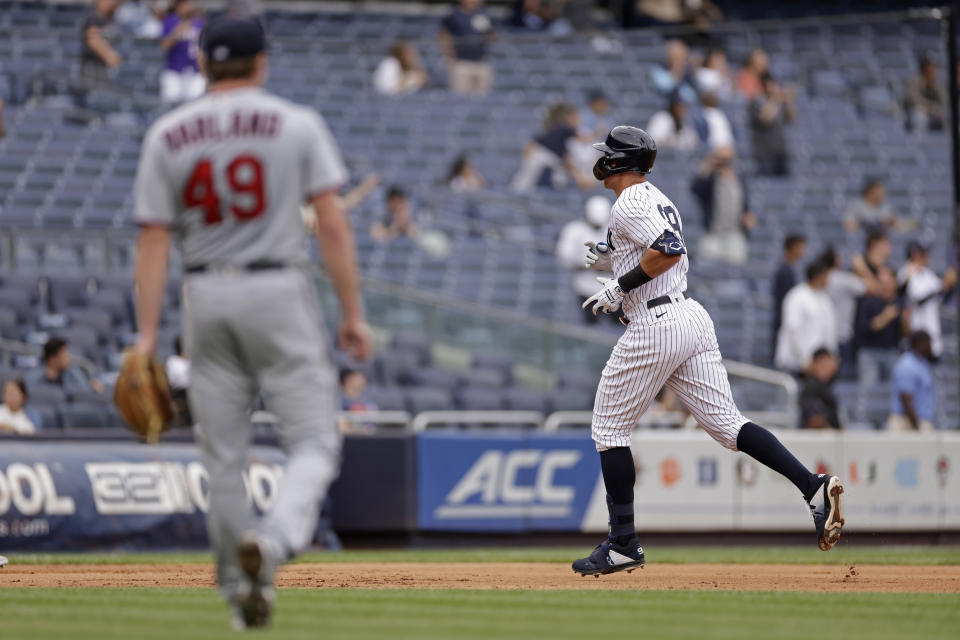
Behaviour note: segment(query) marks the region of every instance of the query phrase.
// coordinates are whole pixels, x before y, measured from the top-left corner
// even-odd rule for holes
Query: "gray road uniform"
[[[188,399],[198,426],[198,439],[209,474],[210,505],[208,526],[217,561],[220,587],[228,597],[240,578],[233,554],[240,534],[258,528],[271,551],[283,560],[308,546],[317,520],[316,507],[337,472],[341,441],[335,424],[336,384],[313,285],[303,267],[307,261],[299,205],[311,196],[341,186],[347,175],[330,132],[317,112],[253,88],[210,93],[165,115],[152,126],[145,137],[135,188],[135,217],[140,224],[169,226],[178,240],[184,263],[183,332],[192,367]],[[251,430],[249,411],[259,390],[268,409],[281,418],[281,439],[288,458],[274,507],[258,524],[248,500],[242,476],[247,464]]]

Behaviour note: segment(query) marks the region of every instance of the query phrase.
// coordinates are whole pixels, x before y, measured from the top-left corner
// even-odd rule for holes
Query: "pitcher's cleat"
[[[631,572],[636,569],[644,566],[645,559],[643,550],[638,541],[635,537],[628,545],[620,545],[608,539],[596,547],[589,557],[574,561],[572,565],[573,570],[582,576],[593,575],[596,579],[600,576],[621,571]]]
[[[8,561],[6,557],[2,556],[0,556],[0,568],[1,568],[5,567],[8,563]]]
[[[265,627],[269,624],[276,592],[270,583],[268,575],[268,560],[261,540],[254,534],[246,534],[237,548],[237,562],[245,577],[234,598],[234,613],[232,625],[236,631],[251,628]]]
[[[818,538],[818,545],[821,550],[828,551],[839,541],[845,520],[842,515],[842,504],[841,497],[844,491],[841,481],[838,477],[820,474],[823,484],[816,492],[808,505],[815,525]]]

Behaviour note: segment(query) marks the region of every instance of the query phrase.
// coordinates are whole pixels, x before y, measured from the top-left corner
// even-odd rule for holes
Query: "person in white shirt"
[[[954,287],[957,281],[956,269],[949,269],[941,279],[929,266],[929,249],[918,242],[910,242],[907,253],[908,259],[898,274],[898,282],[903,288],[910,313],[910,332],[925,331],[930,337],[933,356],[937,358],[942,354],[943,345],[940,312],[942,297]]]
[[[33,435],[37,432],[33,422],[23,409],[28,397],[26,385],[22,379],[9,379],[4,382],[2,392],[3,403],[0,407],[0,434]]]
[[[719,100],[716,94],[710,93],[704,93],[701,97],[701,116],[706,126],[706,145],[711,149],[734,147],[735,143],[732,126],[727,116],[719,107]]]
[[[429,78],[417,50],[412,44],[402,41],[398,41],[391,47],[390,55],[380,61],[374,71],[373,78],[373,87],[379,94],[392,96],[407,93],[413,93],[423,88],[427,83]]]
[[[676,95],[671,101],[667,109],[654,113],[647,125],[647,133],[657,141],[657,145],[659,149],[673,148],[684,153],[694,150],[699,144],[699,137],[691,120],[688,116],[687,104]]]
[[[190,362],[184,350],[181,337],[177,336],[174,342],[175,353],[166,359],[165,368],[174,404],[176,409],[177,423],[181,426],[188,427],[194,425],[187,397],[190,375]]]
[[[876,289],[876,280],[861,255],[854,253],[851,263],[852,271],[844,270],[840,256],[833,247],[828,247],[817,259],[827,265],[829,269],[826,291],[834,306],[837,340],[839,345],[841,360],[853,360],[853,347],[852,343],[857,302],[860,297]]]
[[[836,355],[838,347],[834,306],[826,290],[829,266],[819,261],[815,261],[806,268],[806,282],[799,284],[789,291],[784,300],[782,310],[782,324],[779,332],[775,358],[777,368],[794,373],[802,373],[810,362],[816,349],[825,348]]]
[[[560,232],[556,248],[556,256],[559,263],[573,273],[573,290],[582,302],[594,294],[596,290],[597,272],[586,267],[584,260],[584,238],[588,238],[606,235],[612,203],[606,196],[596,195],[588,198],[585,204],[584,217],[568,222]],[[599,317],[588,310],[585,317],[593,324]],[[606,316],[615,321],[615,314]]]

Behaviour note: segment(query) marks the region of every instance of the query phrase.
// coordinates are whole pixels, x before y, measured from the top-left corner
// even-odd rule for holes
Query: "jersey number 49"
[[[229,210],[239,221],[248,221],[261,215],[266,208],[266,196],[264,188],[263,171],[260,160],[252,154],[237,155],[227,166],[225,173],[226,179],[232,192]],[[214,171],[212,162],[207,158],[201,158],[195,166],[183,190],[183,201],[185,206],[189,208],[199,207],[203,209],[205,225],[214,225],[222,222],[221,201],[214,184]]]

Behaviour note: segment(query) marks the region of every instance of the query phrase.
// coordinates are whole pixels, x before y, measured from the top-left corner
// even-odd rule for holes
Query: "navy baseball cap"
[[[258,17],[250,16],[225,16],[216,19],[207,24],[200,36],[201,46],[204,53],[208,60],[219,62],[235,59],[252,57],[267,49],[266,35],[263,24]]]

